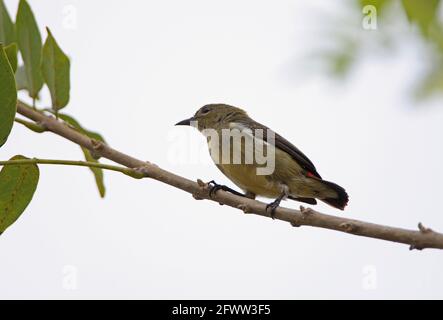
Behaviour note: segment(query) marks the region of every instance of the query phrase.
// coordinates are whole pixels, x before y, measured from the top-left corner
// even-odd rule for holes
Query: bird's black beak
[[[196,118],[192,117],[191,118],[183,120],[175,124],[175,126],[179,126],[180,125],[185,126],[189,126],[191,125],[191,121],[195,121],[195,119]]]

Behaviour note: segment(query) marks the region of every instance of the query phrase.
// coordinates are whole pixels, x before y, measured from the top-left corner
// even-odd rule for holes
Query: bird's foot
[[[274,221],[275,217],[275,211],[279,206],[282,199],[280,198],[278,198],[266,206],[266,212],[269,209],[271,209],[270,216]]]
[[[217,191],[221,190],[232,193],[233,194],[239,196],[245,197],[245,195],[239,192],[224,185],[217,184],[214,180],[211,181],[206,184],[209,186],[210,186],[209,196],[212,198],[215,194]]]

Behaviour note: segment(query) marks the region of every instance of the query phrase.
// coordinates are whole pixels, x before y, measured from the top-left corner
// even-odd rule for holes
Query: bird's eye
[[[201,110],[201,114],[203,114],[204,115],[209,113],[210,109],[205,107]]]

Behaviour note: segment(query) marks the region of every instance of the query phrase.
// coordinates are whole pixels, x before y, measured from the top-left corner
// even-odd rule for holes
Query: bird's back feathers
[[[252,130],[260,129],[263,130],[263,141],[268,142],[267,130],[271,130],[275,136],[275,147],[289,154],[301,167],[314,176],[321,179],[321,177],[311,160],[301,151],[289,141],[280,135],[274,132],[266,126],[259,123],[254,120],[250,119],[250,121],[244,125],[248,125]]]

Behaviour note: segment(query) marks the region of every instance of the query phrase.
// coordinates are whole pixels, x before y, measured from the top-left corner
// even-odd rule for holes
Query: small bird
[[[271,208],[271,217],[274,218],[275,211],[282,200],[289,199],[315,205],[318,199],[338,209],[343,210],[347,204],[349,199],[345,189],[334,183],[322,179],[314,165],[301,151],[286,139],[249,117],[245,111],[239,108],[224,104],[208,104],[199,109],[193,117],[179,122],[175,125],[194,125],[206,136],[211,155],[216,165],[231,181],[245,192],[244,194],[211,181],[212,188],[210,192],[211,196],[220,189],[253,199],[257,196],[275,199],[272,203],[268,204],[267,209]],[[247,136],[255,143],[260,143],[268,147],[272,145],[275,157],[273,170],[268,174],[258,174],[257,168],[263,168],[264,164],[257,161],[246,161],[247,143]],[[223,133],[235,129],[241,132],[247,129],[247,133],[237,146],[229,140],[223,138]],[[223,145],[230,142],[228,161],[221,161],[219,156],[223,151]],[[239,162],[232,161],[236,150],[242,156]],[[270,141],[266,131],[274,134],[274,141]],[[218,135],[208,135],[207,130]],[[256,134],[260,129],[264,134]],[[214,157],[214,149],[218,151]]]

